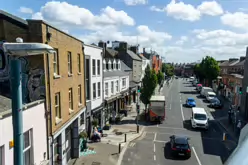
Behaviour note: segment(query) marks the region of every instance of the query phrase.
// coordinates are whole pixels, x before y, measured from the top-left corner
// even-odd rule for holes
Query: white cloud
[[[148,3],[148,0],[124,0],[124,3],[129,6],[142,5],[144,5]]]
[[[180,40],[176,41],[176,43],[174,44],[179,45],[183,45],[187,40],[188,42],[188,37],[186,36],[182,36],[181,35]]]
[[[175,0],[171,0],[171,2],[165,7],[161,7],[151,6],[150,9],[151,11],[162,12],[166,12],[168,16],[174,17],[176,19],[191,21],[191,22],[200,20],[201,16],[205,14],[206,15],[215,16],[223,14],[223,11],[222,6],[215,1],[206,1],[202,2],[199,6],[196,7],[190,4],[186,4],[183,2],[182,1],[178,2]]]
[[[225,13],[225,14],[221,16],[221,22],[225,25],[226,25],[237,28],[247,30],[248,24],[248,14],[242,13],[244,12],[240,12],[230,13],[229,12]]]
[[[171,16],[175,18],[176,19],[178,19],[190,21],[194,21],[199,20],[201,15],[200,11],[199,11],[193,6],[189,4],[185,4],[184,2],[178,2],[177,4],[176,0],[172,0],[166,7],[165,9],[167,13],[168,16]]]
[[[33,12],[33,10],[29,8],[25,7],[20,7],[19,10],[19,12],[27,14],[32,14]]]
[[[202,2],[201,5],[200,5],[196,8],[203,14],[209,15],[211,16],[215,16],[223,14],[223,11],[222,6],[215,1],[204,1],[206,2]]]
[[[125,12],[123,10],[119,11],[115,10],[115,9],[108,6],[105,8],[101,9],[101,11],[99,15],[95,15],[90,11],[87,9],[74,5],[68,4],[67,2],[51,1],[52,2],[48,2],[43,6],[41,7],[40,12],[34,13],[33,17],[31,18],[36,19],[43,19],[54,24],[58,24],[60,27],[67,26],[77,26],[81,28],[93,30],[101,29],[105,26],[123,26],[121,25],[131,26],[135,25],[135,20],[131,17]]]

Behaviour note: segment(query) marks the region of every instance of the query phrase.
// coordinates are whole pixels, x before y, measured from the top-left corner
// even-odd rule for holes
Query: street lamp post
[[[20,38],[16,38],[17,43],[4,43],[3,46],[4,53],[13,57],[10,62],[11,89],[12,101],[12,113],[13,129],[14,151],[14,165],[23,165],[24,163],[24,158],[23,151],[24,147],[23,130],[23,124],[22,103],[22,85],[21,81],[22,77],[21,66],[21,61],[17,58],[19,57],[35,55],[37,55],[45,53],[50,53],[54,52],[54,49],[48,45],[43,44],[39,43],[23,43],[23,40]]]

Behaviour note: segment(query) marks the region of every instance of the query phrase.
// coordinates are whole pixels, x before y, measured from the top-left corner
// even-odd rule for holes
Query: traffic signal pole
[[[137,96],[138,94],[137,99],[136,107],[137,115],[136,119],[137,129],[137,133],[139,133],[139,118],[140,106],[139,101],[140,91],[138,88],[137,92]]]
[[[22,92],[21,73],[21,61],[18,59],[12,59],[11,62],[11,72],[10,70],[11,77],[11,81],[12,101],[12,118],[13,126],[14,154],[14,165],[23,165],[24,161],[23,154],[24,145],[23,134],[23,122],[22,103]]]

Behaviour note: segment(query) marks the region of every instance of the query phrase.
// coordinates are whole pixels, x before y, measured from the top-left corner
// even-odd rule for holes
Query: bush
[[[84,131],[80,133],[79,136],[80,138],[85,139],[88,137],[88,134]]]

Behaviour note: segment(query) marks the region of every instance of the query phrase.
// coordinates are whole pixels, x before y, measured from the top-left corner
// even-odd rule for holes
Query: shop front
[[[116,116],[116,114],[117,114],[119,110],[119,106],[118,99],[120,96],[120,94],[116,95],[112,97],[105,99],[105,102],[103,111],[104,115],[104,124],[108,124],[112,122]]]

